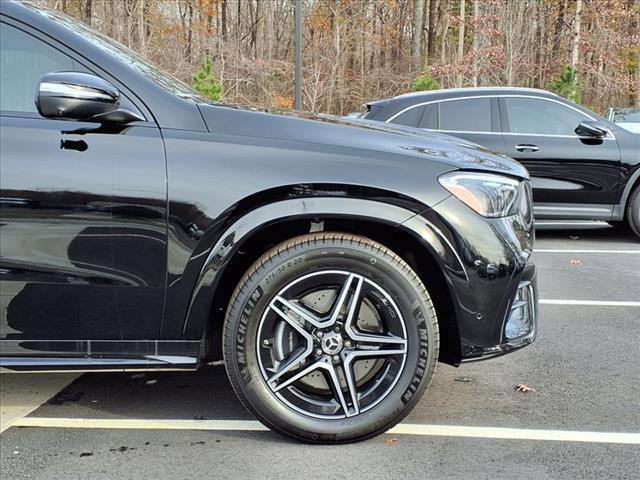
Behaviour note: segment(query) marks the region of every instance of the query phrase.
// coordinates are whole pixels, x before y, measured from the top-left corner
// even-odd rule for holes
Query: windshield
[[[614,110],[613,121],[616,123],[640,123],[640,109],[635,109],[630,108],[626,109],[622,109]]]
[[[71,30],[89,41],[98,48],[137,71],[154,82],[161,87],[177,96],[197,102],[207,101],[203,97],[181,81],[150,63],[138,54],[127,47],[92,29],[83,23],[63,13],[46,8],[25,3],[24,5]]]

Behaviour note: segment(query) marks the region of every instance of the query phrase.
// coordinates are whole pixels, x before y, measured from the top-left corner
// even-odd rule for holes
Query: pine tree
[[[216,101],[220,100],[222,98],[224,91],[224,85],[217,79],[213,70],[213,61],[209,58],[205,58],[200,70],[193,77],[192,85],[195,90],[210,99]]]
[[[559,95],[577,103],[582,103],[582,97],[583,83],[578,80],[577,76],[577,72],[572,66],[567,66],[560,76],[551,82],[549,86],[550,89]]]
[[[430,76],[428,69],[429,68],[425,68],[422,74],[415,81],[413,86],[415,91],[420,91],[435,90],[440,88],[440,84],[437,80]]]

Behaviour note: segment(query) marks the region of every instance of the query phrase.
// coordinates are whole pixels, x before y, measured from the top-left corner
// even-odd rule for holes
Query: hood
[[[498,154],[478,145],[447,135],[414,128],[361,119],[340,117],[331,115],[288,111],[278,111],[221,104],[200,104],[199,107],[209,131],[216,134],[249,137],[275,139],[286,141],[302,142],[354,149],[369,150],[396,155],[410,156],[423,160],[437,162],[458,169],[487,171],[529,179],[528,171],[520,164],[506,156]]]
[[[624,122],[618,122],[616,125],[634,133],[640,133],[640,123]]]

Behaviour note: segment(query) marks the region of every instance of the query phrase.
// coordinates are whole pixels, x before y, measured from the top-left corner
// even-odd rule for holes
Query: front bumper
[[[502,218],[484,218],[453,196],[420,215],[434,232],[430,244],[438,243],[437,249],[450,294],[457,335],[460,341],[459,360],[464,361],[482,359],[510,352],[532,343],[536,336],[538,309],[538,297],[535,265],[529,261],[533,250],[534,234],[533,219],[519,214]]]
[[[465,345],[463,349],[463,361],[474,361],[504,354],[524,347],[530,344],[535,340],[537,332],[538,310],[538,295],[536,277],[536,270],[534,264],[527,264],[524,271],[514,297],[505,315],[503,322],[501,343],[495,345],[479,346]]]

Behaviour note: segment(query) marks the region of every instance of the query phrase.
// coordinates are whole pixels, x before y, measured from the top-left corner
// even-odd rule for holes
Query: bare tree
[[[582,4],[582,0],[575,0],[576,7],[573,28],[573,33],[571,43],[571,51],[570,64],[573,69],[577,69],[580,43],[581,23]]]
[[[414,19],[413,29],[412,48],[411,55],[418,57],[422,55],[422,42],[423,22],[423,18],[425,6],[425,0],[415,0]]]
[[[465,0],[460,0],[460,9],[459,24],[458,39],[457,60],[460,65],[463,61],[464,53],[464,47],[465,25]],[[457,86],[461,87],[463,83],[463,77],[461,73],[459,73],[457,81]]]

